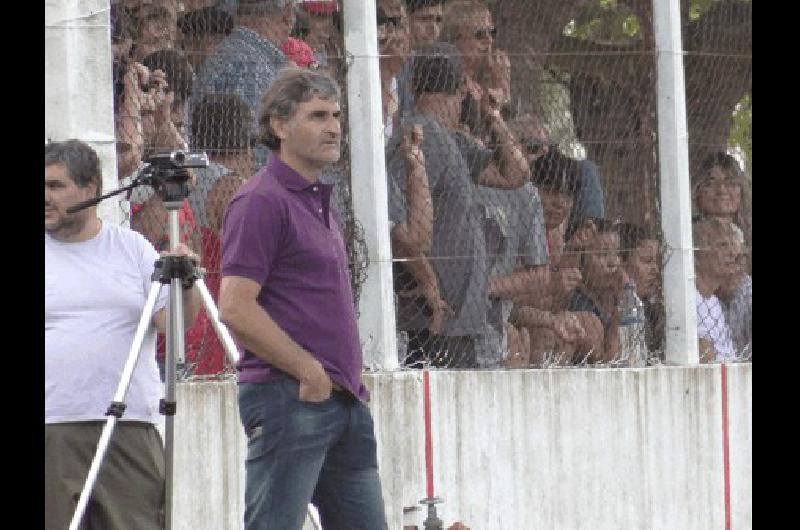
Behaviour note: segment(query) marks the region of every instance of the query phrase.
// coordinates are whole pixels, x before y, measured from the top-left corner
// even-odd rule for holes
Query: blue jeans
[[[248,449],[246,461],[245,530],[300,530],[307,513],[307,506],[311,501],[318,509],[323,527],[327,530],[379,530],[387,528],[378,470],[373,421],[367,406],[348,393],[334,392],[328,400],[320,403],[309,403],[298,400],[298,382],[284,375],[271,383],[239,383],[239,405],[240,417],[248,438]]]

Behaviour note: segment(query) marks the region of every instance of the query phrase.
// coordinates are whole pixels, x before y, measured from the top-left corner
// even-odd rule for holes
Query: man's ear
[[[288,123],[275,117],[270,117],[270,127],[276,136],[283,141],[288,137]]]

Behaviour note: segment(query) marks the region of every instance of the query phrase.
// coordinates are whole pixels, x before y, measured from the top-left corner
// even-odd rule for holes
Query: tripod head
[[[136,180],[142,179],[141,183],[150,185],[164,202],[180,202],[188,196],[189,192],[188,181],[190,177],[188,169],[193,168],[202,168],[208,166],[208,159],[206,153],[188,153],[179,150],[154,154],[147,159],[146,165],[140,172]]]
[[[67,213],[71,214],[99,203],[105,199],[143,185],[150,185],[169,208],[170,203],[180,203],[188,196],[189,192],[188,182],[190,178],[188,169],[208,167],[209,163],[206,153],[188,153],[181,150],[153,154],[144,161],[144,165],[139,171],[133,182],[129,185],[104,195],[81,202],[67,209]]]

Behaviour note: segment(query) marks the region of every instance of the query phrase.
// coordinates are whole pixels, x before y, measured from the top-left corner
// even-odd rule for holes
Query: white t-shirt
[[[735,353],[732,341],[730,328],[728,327],[720,301],[714,294],[709,297],[703,297],[696,289],[697,328],[698,330],[698,338],[706,339],[711,342],[716,353],[716,360],[735,359]]]
[[[113,399],[132,344],[135,331],[152,284],[151,276],[158,253],[142,235],[127,228],[103,222],[100,232],[92,240],[76,243],[59,242],[45,233],[45,423],[100,420],[107,420],[105,413]],[[152,324],[145,335],[125,400],[127,406],[121,420],[134,420],[158,423],[160,419],[158,407],[162,389],[155,357],[155,329]],[[168,300],[169,286],[163,286],[154,310],[162,309]]]

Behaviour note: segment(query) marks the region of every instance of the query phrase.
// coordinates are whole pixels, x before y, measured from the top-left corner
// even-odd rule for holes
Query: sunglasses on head
[[[474,35],[476,39],[484,39],[489,37],[496,38],[497,34],[497,27],[489,27],[487,28],[482,28],[475,31]]]

